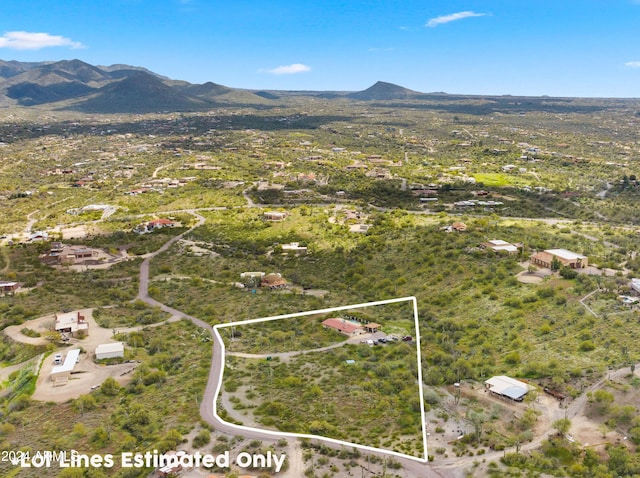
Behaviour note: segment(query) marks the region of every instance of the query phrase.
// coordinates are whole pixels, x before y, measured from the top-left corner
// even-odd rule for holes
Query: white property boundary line
[[[386,454],[417,461],[421,463],[428,463],[427,440],[427,434],[425,424],[425,411],[423,389],[422,368],[417,303],[416,297],[408,297],[344,306],[260,318],[215,325],[213,330],[222,348],[222,358],[221,371],[213,400],[213,413],[216,418],[230,426],[242,431],[249,431],[263,433],[278,438],[286,437],[297,438],[319,439],[327,442],[354,447],[362,450]],[[251,427],[229,423],[220,417],[217,412],[217,402],[222,386],[226,357],[226,348],[218,329],[229,327],[270,321],[289,318],[299,317],[340,311],[410,301],[412,301],[415,325],[418,380],[420,399],[421,424],[423,439],[424,456],[420,458],[391,450],[387,450],[353,443],[316,435],[267,430],[260,428]]]

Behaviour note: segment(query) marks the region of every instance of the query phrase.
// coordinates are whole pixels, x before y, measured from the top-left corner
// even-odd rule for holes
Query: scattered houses
[[[588,259],[586,256],[564,249],[550,249],[539,252],[531,256],[531,263],[542,267],[552,269],[555,261],[558,265],[574,269],[580,269],[588,267]]]

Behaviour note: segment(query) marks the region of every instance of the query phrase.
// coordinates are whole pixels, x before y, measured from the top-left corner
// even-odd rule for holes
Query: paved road
[[[198,223],[190,229],[179,235],[172,238],[159,249],[146,257],[141,265],[138,298],[150,305],[159,307],[173,316],[187,319],[196,325],[210,332],[213,337],[212,358],[208,380],[201,403],[200,412],[203,419],[213,426],[216,431],[232,435],[239,435],[249,439],[255,439],[267,442],[276,442],[279,438],[272,435],[267,432],[255,429],[245,430],[217,418],[214,413],[214,402],[218,385],[224,371],[223,346],[220,342],[211,325],[195,317],[168,306],[148,296],[149,276],[149,266],[152,258],[165,251],[185,235],[204,223],[205,219],[194,210],[185,210],[198,218]],[[403,468],[395,473],[404,478],[432,478],[457,477],[457,474],[442,474],[436,471],[428,465],[408,459],[403,459],[381,452],[366,452],[381,457],[391,458],[401,463]],[[314,441],[339,450],[344,446],[318,439]],[[328,349],[343,345],[342,343],[322,349]],[[294,467],[298,469],[300,465],[296,463]]]

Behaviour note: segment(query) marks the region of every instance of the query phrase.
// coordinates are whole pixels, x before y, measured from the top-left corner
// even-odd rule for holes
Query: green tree
[[[557,420],[552,423],[552,426],[562,438],[564,438],[568,432],[571,426],[571,421],[567,418],[563,418]]]
[[[604,415],[608,413],[610,409],[611,405],[615,399],[614,395],[610,392],[605,390],[600,389],[595,391],[592,395],[592,399],[597,405],[597,410],[600,415]]]
[[[467,412],[467,420],[472,424],[474,428],[474,432],[475,440],[478,441],[480,440],[482,433],[484,424],[488,419],[486,414],[482,411],[471,410]]]
[[[95,399],[92,395],[86,394],[77,398],[73,403],[74,408],[82,415],[83,415],[85,411],[90,411],[95,409],[97,404]]]
[[[566,279],[574,279],[576,278],[578,274],[576,270],[564,266],[560,268],[560,276]]]
[[[113,377],[108,377],[101,385],[100,390],[104,395],[111,396],[116,396],[119,392],[121,387]]]
[[[92,443],[101,448],[107,445],[110,441],[108,433],[103,426],[98,426],[94,431],[90,439]]]

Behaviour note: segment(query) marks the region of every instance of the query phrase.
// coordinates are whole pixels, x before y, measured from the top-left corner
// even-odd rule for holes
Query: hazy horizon
[[[525,1],[514,4],[502,1],[454,1],[443,4],[410,0],[399,5],[386,2],[298,2],[279,0],[266,5],[250,1],[228,3],[197,0],[131,0],[101,1],[86,3],[30,1],[5,4],[0,22],[0,58],[29,62],[77,58],[93,65],[127,64],[144,67],[164,76],[193,83],[213,82],[237,88],[278,90],[359,91],[380,80],[421,92],[445,92],[450,94],[618,98],[640,98],[640,54],[637,50],[640,0],[597,1]]]

